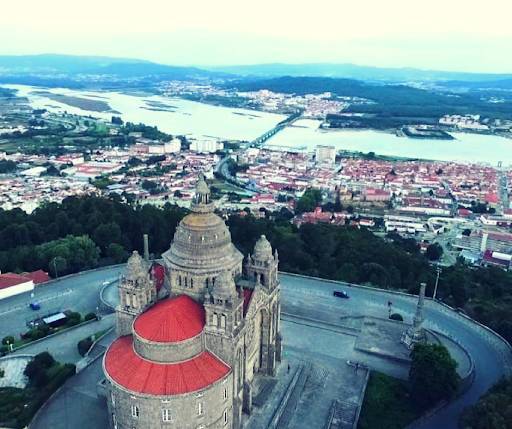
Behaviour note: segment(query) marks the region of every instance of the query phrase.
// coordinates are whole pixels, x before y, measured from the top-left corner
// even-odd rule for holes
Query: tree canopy
[[[435,406],[439,401],[452,399],[456,392],[459,384],[460,378],[456,370],[457,366],[457,362],[451,357],[449,352],[445,346],[437,344],[423,344],[419,343],[414,346],[412,353],[412,362],[409,374],[409,379],[412,397],[418,405],[424,408],[429,408]]]
[[[512,378],[502,380],[490,389],[486,394],[482,396],[476,404],[466,409],[461,416],[460,425],[461,429],[512,429]]]

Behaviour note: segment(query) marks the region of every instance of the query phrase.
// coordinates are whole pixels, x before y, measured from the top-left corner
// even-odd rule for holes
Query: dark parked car
[[[349,297],[349,296],[346,291],[342,290],[335,290],[333,293],[334,296],[336,297],[348,299]]]
[[[29,305],[31,309],[35,311],[40,310],[41,307],[39,303],[35,302],[31,302],[33,303],[29,303],[31,304]]]

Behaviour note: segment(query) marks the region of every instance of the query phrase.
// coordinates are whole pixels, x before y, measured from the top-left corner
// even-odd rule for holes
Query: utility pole
[[[436,268],[437,275],[434,289],[433,296],[433,300],[436,300],[437,291],[438,287],[439,279],[441,271],[442,271],[440,266],[438,265]]]
[[[56,260],[57,257],[54,257],[53,260],[54,269],[56,278],[58,278],[58,273],[57,269]]]

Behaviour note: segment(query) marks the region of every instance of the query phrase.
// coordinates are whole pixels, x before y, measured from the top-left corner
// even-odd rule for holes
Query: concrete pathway
[[[30,354],[34,355],[42,352],[47,351],[58,361],[64,363],[77,363],[82,357],[78,352],[77,343],[81,340],[99,331],[105,330],[113,326],[115,319],[114,313],[105,316],[100,320],[78,327],[30,345],[13,353],[14,355],[19,354]]]

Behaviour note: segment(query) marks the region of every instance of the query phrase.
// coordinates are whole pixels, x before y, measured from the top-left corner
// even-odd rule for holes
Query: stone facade
[[[135,317],[157,301],[157,293],[155,284],[149,273],[149,263],[141,257],[136,250],[132,255],[128,260],[125,274],[120,278],[119,287],[119,300],[120,304],[116,310],[116,331],[119,336],[127,335],[131,333],[131,326]]]
[[[107,369],[115,367],[110,360],[114,354],[107,351],[104,362],[111,427],[117,429],[177,427],[184,428],[240,428],[242,424],[242,412],[251,413],[254,378],[259,374],[274,375],[281,356],[280,311],[280,287],[278,277],[278,256],[264,235],[256,242],[252,256],[248,256],[244,266],[242,254],[232,245],[230,233],[223,220],[214,213],[214,205],[204,178],[200,175],[190,214],[183,219],[177,229],[169,250],[162,255],[166,271],[166,281],[171,300],[186,296],[199,304],[204,316],[202,332],[178,341],[166,342],[153,341],[143,336],[134,327],[140,322],[133,323],[137,316],[147,311],[147,315],[163,301],[156,302],[155,289],[141,258],[135,254],[129,260],[126,276],[121,280],[119,290],[121,303],[117,310],[118,335],[132,335],[133,351],[136,357],[158,365],[171,365],[197,358],[202,353],[210,353],[228,369],[225,375],[200,389],[172,395],[158,395],[135,391],[121,384]],[[164,413],[170,413],[172,421],[164,421]],[[134,285],[139,285],[140,294]]]
[[[206,389],[189,394],[169,396],[158,396],[137,394],[112,383],[108,383],[107,402],[111,418],[111,428],[128,429],[138,428],[142,429],[165,428],[195,429],[200,428],[233,428],[232,416],[233,412],[232,400],[233,396],[231,389],[232,381],[231,372],[227,377]]]

